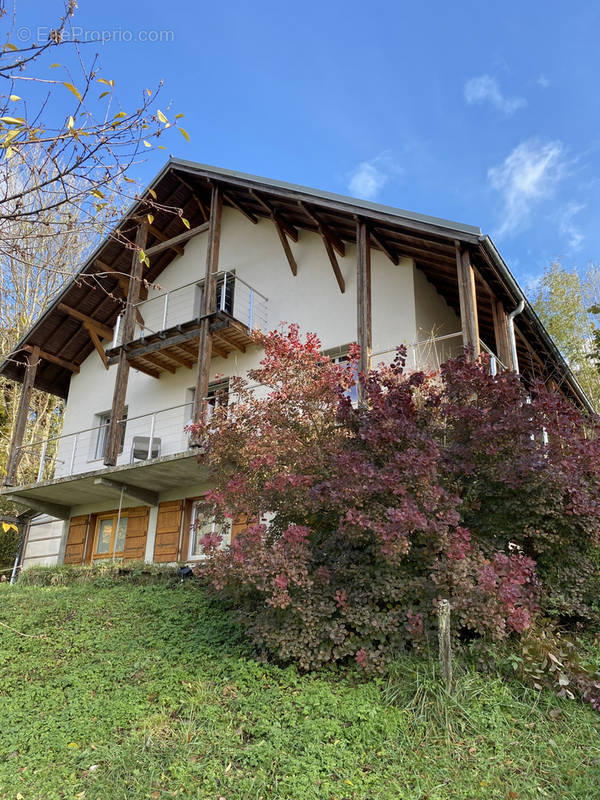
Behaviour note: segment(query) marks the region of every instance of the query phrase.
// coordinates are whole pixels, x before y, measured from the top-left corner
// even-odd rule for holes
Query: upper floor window
[[[229,402],[229,378],[209,383],[207,399],[207,417],[209,420],[216,407],[226,407]],[[195,396],[195,388],[189,389],[189,404],[186,406],[191,410],[193,407]]]
[[[110,412],[104,412],[96,415],[98,432],[97,432],[94,459],[102,459],[104,455],[111,416]],[[119,455],[123,453],[126,428],[127,410],[126,408],[123,413],[123,417],[120,426],[119,449]]]
[[[216,310],[222,310],[233,316],[234,301],[235,275],[234,271],[220,272],[217,277],[216,306]],[[201,317],[204,292],[204,281],[200,281],[196,286],[195,317]]]
[[[338,364],[347,365],[348,370],[350,368],[349,357],[349,345],[345,345],[340,347],[325,351],[324,354],[329,356],[334,364]],[[354,383],[350,390],[347,393],[352,403],[354,404],[358,402],[358,371],[355,365],[352,367],[353,373]]]

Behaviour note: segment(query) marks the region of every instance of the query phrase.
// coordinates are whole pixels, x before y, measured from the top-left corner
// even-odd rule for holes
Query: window
[[[98,430],[94,455],[94,459],[101,459],[104,455],[109,426],[111,417],[110,412],[106,412],[96,415]],[[123,452],[124,446],[126,428],[127,410],[126,408],[123,413],[123,420],[121,424],[119,447],[119,455]]]
[[[348,364],[349,360],[348,351],[348,346],[337,348],[332,351],[326,351],[325,354],[330,356],[331,359],[334,364]],[[353,374],[354,380],[354,384],[350,390],[346,393],[350,398],[351,402],[354,404],[358,402],[358,371],[356,367],[354,367]]]
[[[219,273],[217,277],[216,306],[217,310],[222,310],[231,315],[233,315],[235,281],[235,273],[231,271]],[[200,317],[202,313],[202,307],[204,291],[204,281],[198,283],[196,288],[195,313],[195,317]]]
[[[207,403],[207,419],[210,419],[215,408],[220,407],[226,407],[229,402],[229,378],[210,383],[208,388]],[[189,393],[190,400],[189,404],[186,408],[192,409],[195,397],[195,388],[190,388]]]
[[[99,559],[117,557],[122,557],[125,547],[125,543],[128,521],[127,516],[123,516],[119,519],[117,514],[98,516],[96,527],[96,531],[94,553],[94,559]]]
[[[230,543],[231,537],[231,521],[225,521],[220,526],[213,520],[206,521],[202,519],[200,512],[201,510],[201,502],[193,503],[189,535],[189,559],[196,559],[205,557],[203,551],[200,541],[204,536],[211,534],[220,534],[222,538],[222,542],[221,547],[225,547]]]

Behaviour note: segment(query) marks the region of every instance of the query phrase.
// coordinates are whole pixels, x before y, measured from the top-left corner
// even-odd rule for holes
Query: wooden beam
[[[121,347],[115,381],[110,419],[107,432],[104,459],[105,466],[116,466],[119,452],[121,429],[121,421],[123,417],[129,373],[129,363],[125,347]],[[135,241],[136,247],[132,255],[131,276],[126,306],[122,322],[123,330],[123,340],[126,344],[132,339],[135,327],[135,305],[138,301],[143,265],[138,256],[139,250],[145,248],[147,239],[148,227],[148,222],[141,222],[138,227]]]
[[[11,494],[2,496],[7,500],[16,504],[22,505],[30,509],[40,513],[44,513],[56,518],[65,520],[69,519],[71,515],[71,511],[70,507],[61,504],[57,504],[33,498],[23,497]]]
[[[31,350],[26,367],[13,431],[7,463],[4,485],[12,487],[20,457],[23,440],[26,429],[29,412],[31,397],[34,387],[36,374],[40,359],[40,347],[34,346]]]
[[[200,225],[189,229],[173,237],[166,239],[160,243],[153,246],[144,251],[149,258],[167,249],[171,248],[175,249],[176,246],[186,242],[190,239],[208,230],[209,224],[207,223],[203,223]]]
[[[194,420],[199,421],[205,419],[206,409],[205,399],[208,394],[209,379],[213,345],[209,315],[216,311],[216,299],[217,285],[216,276],[218,269],[222,216],[222,193],[219,185],[212,185],[210,223],[206,259],[202,315],[198,347],[198,370],[195,388],[193,415]]]
[[[144,361],[145,357],[139,357],[136,359],[138,363],[134,363],[134,359],[130,361],[130,367],[151,377],[155,379],[160,379],[161,373],[157,370],[147,366],[145,363],[139,363],[139,361]]]
[[[396,267],[399,263],[399,257],[394,253],[390,249],[384,242],[379,233],[377,233],[371,229],[370,232],[370,237],[374,243],[388,258]]]
[[[319,217],[305,205],[302,201],[298,201],[298,205],[317,227],[319,232],[323,238],[327,237],[330,242],[341,257],[345,257],[345,245],[331,229],[331,228],[321,221]]]
[[[112,339],[113,335],[113,330],[109,327],[87,315],[63,303],[59,303],[58,308],[70,316],[85,324],[86,327],[95,329],[98,334],[104,338]]]
[[[97,351],[104,365],[106,370],[110,369],[109,368],[108,360],[104,349],[96,331],[93,327],[89,326],[88,323],[84,323],[84,326],[90,335],[95,348]]]
[[[372,351],[372,320],[371,297],[371,259],[369,231],[365,222],[359,219],[356,224],[357,260],[357,336],[360,349],[359,371],[367,376],[371,367]],[[359,381],[358,391],[359,402],[364,405],[365,397],[364,388]]]
[[[263,208],[267,214],[272,220],[276,220],[286,233],[294,242],[298,242],[298,233],[297,229],[283,218],[262,198],[252,188],[249,191],[251,195]]]
[[[185,368],[192,369],[195,362],[177,353],[170,351],[169,350],[168,357],[174,361],[180,366],[187,367]]]
[[[258,224],[258,220],[255,215],[243,208],[229,193],[223,192],[223,199],[245,216],[248,220],[254,224]]]
[[[468,250],[461,251],[460,244],[456,241],[456,260],[461,322],[464,346],[470,350],[471,357],[475,359],[479,356],[480,350],[476,294],[474,273]]]
[[[297,276],[297,265],[295,259],[283,228],[277,219],[273,218],[273,222],[285,254],[293,276]]]
[[[77,364],[37,348],[40,358],[62,367],[76,374],[80,372],[80,368]],[[23,349],[32,352],[36,349],[29,345],[24,345]]]
[[[161,242],[165,243],[170,241],[170,237],[166,234],[161,231],[153,225],[149,225],[148,232],[151,234]],[[176,245],[166,245],[177,252],[180,256],[184,254],[184,248],[179,245],[175,244]],[[145,252],[145,248],[143,248]],[[137,249],[136,254],[137,256]]]
[[[139,487],[102,477],[94,479],[94,484],[113,490],[119,494],[123,491],[123,494],[146,505],[153,506],[157,506],[159,501],[159,494]]]
[[[163,352],[158,351],[152,354],[147,354],[144,358],[145,360],[154,365],[161,370],[170,372],[171,374],[175,374],[177,368],[170,364],[164,363],[166,362],[159,357],[159,352],[162,357],[162,359],[166,359],[168,357]]]
[[[508,370],[514,370],[510,341],[508,320],[508,316],[501,301],[492,297],[491,302],[495,339],[496,353],[498,357]]]
[[[345,282],[338,263],[332,244],[329,240],[326,235],[322,234],[321,233],[323,242],[335,276],[341,292],[345,293]]]
[[[176,172],[172,169],[171,172],[178,181],[190,191],[192,197],[198,206],[206,223],[209,219],[209,215],[203,202],[199,199],[193,186],[189,183]]]

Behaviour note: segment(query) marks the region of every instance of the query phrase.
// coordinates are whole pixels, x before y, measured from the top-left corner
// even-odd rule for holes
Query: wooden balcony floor
[[[193,368],[198,359],[198,340],[200,333],[200,321],[194,320],[135,340],[124,346],[130,366],[153,377],[158,378],[165,372],[175,373],[180,367]],[[230,352],[244,352],[252,342],[251,334],[247,327],[224,312],[216,312],[211,318],[210,328],[213,335],[213,357],[227,358]],[[110,365],[118,362],[121,346],[106,351]]]

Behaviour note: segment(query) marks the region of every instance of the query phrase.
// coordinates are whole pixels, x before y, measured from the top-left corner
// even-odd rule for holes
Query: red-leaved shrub
[[[215,487],[206,497],[205,515],[250,520],[231,547],[221,550],[219,537],[207,537],[205,571],[212,584],[230,603],[255,642],[284,661],[295,661],[305,669],[351,659],[367,669],[378,670],[395,650],[421,644],[433,627],[439,598],[450,599],[457,634],[501,638],[527,630],[539,606],[563,617],[592,618],[591,551],[600,541],[600,454],[598,419],[584,419],[574,407],[537,385],[526,389],[514,373],[490,376],[483,359],[474,364],[466,355],[445,363],[440,374],[406,373],[402,349],[393,363],[362,377],[365,400],[358,408],[349,401],[358,352],[351,352],[349,364],[335,364],[321,353],[320,341],[310,333],[303,339],[295,325],[268,335],[256,334],[256,343],[265,349],[264,361],[244,379],[231,381],[232,405],[217,409],[207,423],[193,426]]]

